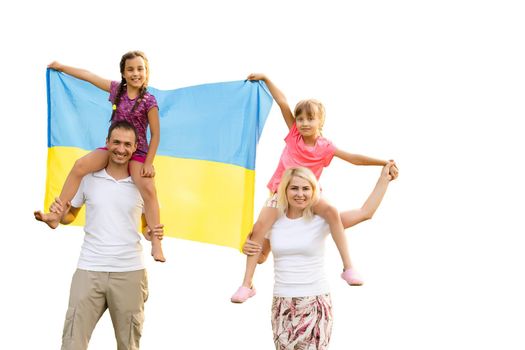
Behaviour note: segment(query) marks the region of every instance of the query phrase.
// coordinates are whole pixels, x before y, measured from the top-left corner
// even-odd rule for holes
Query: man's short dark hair
[[[117,121],[111,124],[111,125],[108,131],[107,139],[109,140],[111,136],[113,130],[116,129],[132,130],[134,132],[135,138],[135,143],[139,142],[138,141],[138,137],[136,129],[131,123],[125,120],[120,120],[122,121]]]

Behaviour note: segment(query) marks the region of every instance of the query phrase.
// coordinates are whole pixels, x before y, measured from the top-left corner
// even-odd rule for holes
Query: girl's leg
[[[255,241],[261,245],[263,245],[266,233],[271,229],[278,217],[278,209],[273,207],[263,207],[256,222],[253,227],[251,235],[251,240]],[[247,290],[251,288],[253,276],[255,271],[260,254],[254,254],[256,255],[247,256],[245,273],[242,285],[232,297],[231,302],[241,303],[243,302],[252,295],[245,295]]]
[[[151,229],[157,225],[160,224],[160,219],[159,206],[155,187],[154,178],[142,177],[140,173],[142,168],[142,163],[132,160],[129,164],[131,176],[139,191],[144,201],[144,208],[147,224]],[[154,234],[151,238],[152,247],[151,254],[155,261],[165,262],[166,260],[163,254],[161,242]]]
[[[314,205],[313,210],[315,214],[320,216],[327,221],[329,225],[333,240],[335,242],[343,262],[343,266],[345,270],[352,267],[347,244],[346,238],[344,234],[344,230],[338,210],[334,207],[330,205],[327,201],[322,198]]]
[[[108,159],[108,150],[97,149],[77,160],[67,177],[64,183],[61,193],[59,197],[64,204],[72,200],[76,193],[80,185],[80,183],[83,177],[88,174],[102,169],[107,165]],[[50,212],[48,213],[43,213],[39,211],[35,213],[35,218],[40,221],[44,222],[53,229],[57,227],[61,219],[58,214]]]
[[[355,271],[353,271],[344,229],[338,210],[332,206],[325,200],[322,198],[314,205],[313,209],[314,213],[324,218],[329,225],[332,237],[340,254],[343,264],[343,273],[342,277],[351,285],[361,285],[362,282]]]

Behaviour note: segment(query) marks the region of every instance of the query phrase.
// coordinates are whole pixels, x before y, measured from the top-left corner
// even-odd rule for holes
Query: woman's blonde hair
[[[312,188],[312,195],[310,203],[303,213],[303,216],[308,218],[313,216],[313,206],[317,201],[319,197],[319,190],[317,180],[315,176],[311,170],[307,168],[303,167],[293,167],[286,170],[283,174],[280,184],[278,188],[278,206],[279,210],[283,215],[287,211],[289,204],[287,197],[287,189],[293,177],[298,177],[303,179],[309,182]]]
[[[322,130],[325,120],[325,108],[323,104],[319,101],[314,99],[307,99],[298,102],[295,107],[294,113],[294,117],[296,117],[304,112],[306,116],[311,117],[315,117],[319,118],[320,122],[319,130],[322,134]]]

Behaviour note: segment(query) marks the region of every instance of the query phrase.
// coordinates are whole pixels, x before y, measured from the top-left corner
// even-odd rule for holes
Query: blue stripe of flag
[[[161,140],[157,154],[174,157],[213,161],[241,166],[253,170],[255,166],[256,146],[262,131],[272,103],[271,96],[263,82],[234,81],[222,83],[207,84],[171,90],[159,90],[151,87],[147,89],[157,98],[159,106],[161,133]],[[111,105],[108,99],[109,94],[86,82],[53,70],[48,70],[47,75],[48,99],[48,147],[59,146],[68,146],[91,150],[104,145],[111,113]]]

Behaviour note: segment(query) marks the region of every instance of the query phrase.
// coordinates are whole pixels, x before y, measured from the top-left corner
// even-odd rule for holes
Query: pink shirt
[[[267,186],[272,193],[276,193],[284,171],[289,168],[301,166],[309,168],[315,175],[318,181],[324,168],[329,165],[334,156],[336,149],[332,142],[322,136],[318,137],[314,146],[309,146],[305,144],[303,139],[294,123],[285,139],[286,145],[283,151],[277,168],[275,172]]]
[[[137,151],[145,156],[148,151],[148,143],[146,134],[149,122],[148,119],[148,112],[154,107],[158,107],[155,97],[147,91],[144,95],[142,100],[131,114],[131,111],[135,103],[135,99],[130,99],[127,94],[126,88],[120,100],[119,105],[114,116],[113,122],[125,120],[131,123],[136,129],[138,137],[138,144]],[[120,83],[116,81],[112,81],[110,87],[110,94],[109,99],[113,104],[116,97]]]

